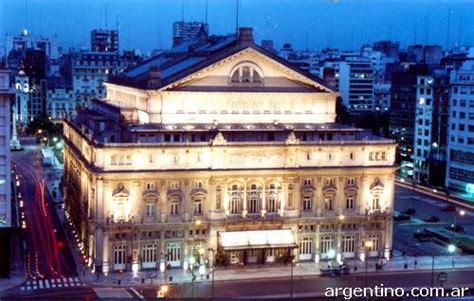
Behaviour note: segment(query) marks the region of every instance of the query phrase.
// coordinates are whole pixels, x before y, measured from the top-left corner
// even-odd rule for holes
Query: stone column
[[[266,215],[266,179],[264,178],[262,182],[263,182],[262,193],[262,206],[261,215],[262,217]]]
[[[319,263],[321,258],[320,257],[320,224],[317,224],[316,227],[315,244],[315,249],[314,247],[315,252],[314,255],[314,259],[315,263]]]
[[[225,214],[228,215],[229,215],[229,190],[228,185],[227,183],[222,185],[222,191],[223,199]]]
[[[247,205],[247,183],[246,179],[244,179],[243,196],[243,207],[242,216],[245,218],[248,212]]]

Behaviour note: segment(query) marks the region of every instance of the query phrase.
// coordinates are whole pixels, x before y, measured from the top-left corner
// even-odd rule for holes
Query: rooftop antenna
[[[184,22],[184,0],[182,0],[181,3],[181,22]]]
[[[208,0],[206,0],[205,3],[205,24],[209,23],[208,22]]]
[[[429,42],[429,28],[430,16],[428,13],[425,17],[425,44],[428,44]]]
[[[116,11],[116,30],[118,33],[119,29],[119,11]]]
[[[447,50],[449,50],[450,40],[450,35],[451,19],[451,15],[452,11],[451,8],[449,8],[448,13],[448,18],[447,29],[446,46]]]
[[[25,11],[25,29],[29,28],[28,27],[28,7],[27,0],[24,1]]]
[[[239,0],[236,0],[236,34],[238,34],[239,22]]]
[[[108,1],[106,1],[105,4],[105,30],[109,29],[108,28]]]
[[[459,21],[458,34],[458,43],[459,47],[461,45],[462,37],[462,30],[463,18],[461,17]]]

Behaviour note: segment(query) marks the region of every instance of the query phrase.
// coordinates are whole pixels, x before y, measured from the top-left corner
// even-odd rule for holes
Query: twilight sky
[[[239,25],[254,26],[257,41],[271,38],[279,49],[284,42],[291,41],[296,49],[317,49],[330,46],[345,49],[354,49],[365,43],[388,38],[400,41],[403,46],[415,43],[436,43],[445,46],[447,42],[448,15],[450,11],[450,45],[460,42],[464,44],[474,44],[474,0],[239,0]],[[20,33],[22,29],[27,28],[31,34],[49,36],[57,35],[59,45],[65,47],[89,47],[90,31],[95,28],[115,28],[118,19],[120,34],[120,49],[138,48],[145,52],[159,48],[168,48],[171,43],[171,28],[174,21],[181,20],[182,10],[186,21],[201,21],[205,19],[205,0],[0,0],[0,36]],[[235,31],[236,0],[208,0],[208,19],[211,34],[223,34]],[[4,38],[0,43],[0,53],[4,50]]]

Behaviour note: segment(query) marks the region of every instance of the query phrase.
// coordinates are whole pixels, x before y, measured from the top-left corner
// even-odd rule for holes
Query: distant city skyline
[[[439,44],[446,48],[448,41],[450,48],[456,44],[474,44],[474,21],[471,13],[474,9],[474,1],[422,0],[407,1],[383,0],[252,0],[207,0],[207,9],[210,34],[225,34],[235,32],[237,2],[239,7],[239,26],[253,26],[258,44],[263,39],[272,39],[277,50],[286,42],[292,43],[294,49],[308,49],[313,50],[328,47],[343,49],[358,49],[362,44],[384,39],[389,39],[401,42],[402,48],[415,43]],[[24,28],[32,35],[57,36],[58,43],[66,52],[69,47],[90,47],[90,31],[99,28],[115,29],[118,24],[119,32],[120,49],[139,49],[144,53],[156,49],[165,49],[170,47],[172,42],[172,23],[183,19],[187,21],[206,21],[206,0],[161,1],[145,0],[78,0],[61,1],[57,0],[1,0],[0,5],[0,35],[19,35]],[[4,52],[5,38],[0,43],[0,51]],[[448,22],[450,30],[448,35]]]

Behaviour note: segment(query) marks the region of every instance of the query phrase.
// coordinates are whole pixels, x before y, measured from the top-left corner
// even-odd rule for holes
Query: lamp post
[[[214,254],[215,250],[212,248],[208,248],[208,251],[212,252],[212,264],[211,271],[212,275],[210,276],[212,277],[211,284],[211,300],[214,300],[214,277],[215,263],[215,259]]]
[[[293,271],[295,259],[293,258],[291,258],[291,268],[290,285],[290,298],[293,298]]]
[[[452,254],[452,268],[456,267],[454,265],[454,257],[456,249],[456,246],[452,244],[451,243],[448,247],[448,251]]]
[[[366,240],[364,244],[365,248],[366,255],[365,258],[366,263],[365,276],[365,285],[367,288],[368,282],[368,265],[369,253],[369,249],[373,247],[373,242],[369,240],[367,242]]]

